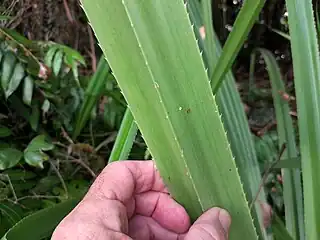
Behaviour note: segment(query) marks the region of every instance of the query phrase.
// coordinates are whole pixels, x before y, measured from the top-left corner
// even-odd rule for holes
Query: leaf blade
[[[14,91],[18,88],[21,82],[25,75],[24,69],[21,63],[19,61],[14,67],[13,71],[6,89],[5,90],[5,94],[6,98],[9,98]]]
[[[22,152],[14,148],[3,148],[5,149],[0,149],[0,170],[4,170],[10,168],[14,166],[19,162],[22,157]]]
[[[23,101],[26,105],[31,106],[32,99],[33,93],[34,82],[32,78],[29,75],[24,78],[23,87]]]
[[[108,164],[115,161],[128,159],[129,154],[131,149],[138,130],[138,128],[135,122],[134,123],[134,118],[129,108],[127,108],[124,116],[115,142],[113,148],[109,157]]]
[[[257,239],[236,169],[216,106],[187,14],[181,1],[171,2],[170,6],[161,1],[134,1],[112,2],[99,0],[91,1],[82,1],[86,13],[89,18],[107,59],[124,94],[138,126],[142,133],[157,164],[159,170],[172,193],[186,208],[194,221],[204,210],[214,205],[226,207],[233,217],[233,223],[230,239],[237,239],[237,232],[241,232],[249,239]],[[110,25],[107,31],[103,25],[108,22],[116,22],[121,24],[121,33],[116,26]],[[217,181],[229,179],[237,187],[230,191],[228,182]],[[240,201],[235,202],[230,199],[229,194],[236,195]],[[205,185],[215,186],[209,194]],[[212,137],[211,131],[215,132],[216,139]],[[126,56],[130,51],[131,60]],[[216,159],[212,162],[212,152]],[[172,46],[169,52],[166,46]],[[204,184],[204,175],[208,183]],[[200,123],[203,128],[196,128]],[[177,24],[169,24],[172,20]],[[171,69],[166,74],[165,69]],[[196,84],[192,79],[198,79]],[[205,119],[210,119],[210,125]],[[101,16],[105,16],[102,23]],[[212,122],[215,128],[211,129]],[[224,159],[223,163],[218,159]]]
[[[259,14],[263,6],[264,6],[265,0],[245,0],[243,5],[237,17],[232,30],[229,35],[225,44],[223,48],[221,56],[218,63],[215,67],[213,73],[211,77],[211,84],[214,94],[218,89],[223,79],[223,77],[226,73],[228,69],[230,69],[236,57],[248,34]]]
[[[46,237],[50,237],[51,234],[55,228],[59,223],[68,213],[70,211],[75,207],[79,200],[80,199],[69,199],[52,207],[41,210],[24,218],[16,224],[10,229],[7,232],[1,239],[2,240],[26,239],[41,240]],[[37,226],[37,231],[34,230],[34,226]]]
[[[320,187],[320,153],[319,149],[320,139],[320,131],[318,124],[320,121],[320,86],[319,82],[320,76],[320,63],[317,34],[314,19],[312,4],[311,0],[304,1],[294,0],[286,0],[286,4],[288,12],[289,28],[291,40],[291,46],[293,63],[295,88],[296,94],[299,132],[303,182],[305,215],[305,227],[306,239],[320,239],[320,208],[318,204],[320,197],[319,191]]]
[[[77,120],[75,124],[75,129],[73,135],[73,139],[77,138],[83,128],[85,124],[88,120],[93,109],[99,98],[102,94],[106,81],[109,71],[110,68],[107,62],[104,58],[105,57],[101,57],[96,71],[90,80],[88,87],[86,88],[85,97],[77,117]]]
[[[261,53],[266,63],[272,85],[272,93],[275,104],[277,123],[277,129],[279,137],[279,149],[284,144],[286,144],[286,149],[282,155],[282,159],[291,158],[296,158],[298,154],[296,147],[294,130],[291,118],[289,112],[290,111],[288,102],[281,98],[279,91],[286,92],[282,79],[280,70],[276,60],[269,50],[258,48],[257,51]],[[290,234],[296,239],[304,239],[303,203],[302,194],[302,190],[300,173],[300,169],[282,169],[283,180],[285,211],[286,226]]]
[[[251,203],[258,191],[261,180],[261,175],[249,126],[247,118],[245,114],[240,95],[237,89],[234,77],[230,69],[224,77],[220,87],[216,94],[216,101],[222,115],[222,121],[227,132],[227,136],[234,156],[243,185],[247,200]],[[204,61],[208,67],[208,75],[210,76],[214,68],[220,60],[222,50],[218,38],[213,30],[212,22],[211,1],[202,1],[204,16],[205,36],[203,50],[204,48],[203,57]],[[266,198],[264,190],[262,189],[258,197],[258,201],[253,206],[251,212],[253,219],[259,238],[262,239],[266,238],[266,234],[263,222],[263,218],[260,204],[266,202]],[[199,34],[198,29],[200,30],[200,25],[196,23],[195,35]],[[200,45],[201,41],[201,37],[198,35]],[[197,0],[192,4],[197,5]],[[192,18],[193,14],[190,15]]]

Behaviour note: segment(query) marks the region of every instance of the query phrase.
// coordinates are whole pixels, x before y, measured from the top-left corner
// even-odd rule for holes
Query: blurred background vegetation
[[[102,54],[85,16],[77,0],[1,0],[0,9],[0,72],[1,80],[0,103],[0,236],[21,219],[31,214],[84,193],[101,170],[106,166],[126,109],[126,103],[106,62],[101,58]],[[284,0],[269,0],[266,4],[239,54],[233,67],[234,72],[255,143],[262,175],[268,164],[278,158],[279,152],[276,129],[276,122],[270,82],[263,58],[251,59],[251,53],[255,48],[260,47],[270,50],[278,61],[288,92],[281,95],[290,102],[292,118],[296,127],[296,109],[294,93],[292,65],[289,40],[285,37],[288,33],[287,14]],[[213,0],[213,24],[222,44],[224,43],[242,4],[242,0]],[[268,195],[268,199],[274,210],[283,215],[282,180],[277,170],[268,173],[267,180],[263,183]],[[140,134],[138,132],[129,156],[130,159],[150,159],[147,148]],[[100,80],[100,85],[90,85],[90,82]]]

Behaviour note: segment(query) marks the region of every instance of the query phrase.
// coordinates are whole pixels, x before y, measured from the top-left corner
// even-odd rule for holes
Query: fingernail
[[[219,220],[226,233],[230,232],[229,231],[229,230],[231,223],[231,218],[229,214],[226,210],[222,209],[221,208],[219,215]]]

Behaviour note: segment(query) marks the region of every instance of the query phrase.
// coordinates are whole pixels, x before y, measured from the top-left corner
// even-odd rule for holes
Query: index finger
[[[97,178],[91,187],[86,197],[89,198],[99,198],[111,200],[116,200],[125,203],[135,194],[137,194],[149,191],[154,191],[167,192],[166,188],[155,165],[154,161],[125,161],[112,163],[105,168],[102,172]]]

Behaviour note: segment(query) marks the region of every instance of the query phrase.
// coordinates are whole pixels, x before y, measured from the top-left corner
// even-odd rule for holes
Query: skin
[[[62,220],[53,233],[52,240],[101,240],[127,240],[131,239],[148,240],[192,240],[196,239],[207,240],[227,240],[229,228],[231,223],[230,215],[223,209],[219,208],[211,208],[198,218],[192,226],[189,217],[185,209],[171,198],[155,166],[153,161],[124,161],[113,163],[107,166],[97,178],[84,198],[73,211]]]

